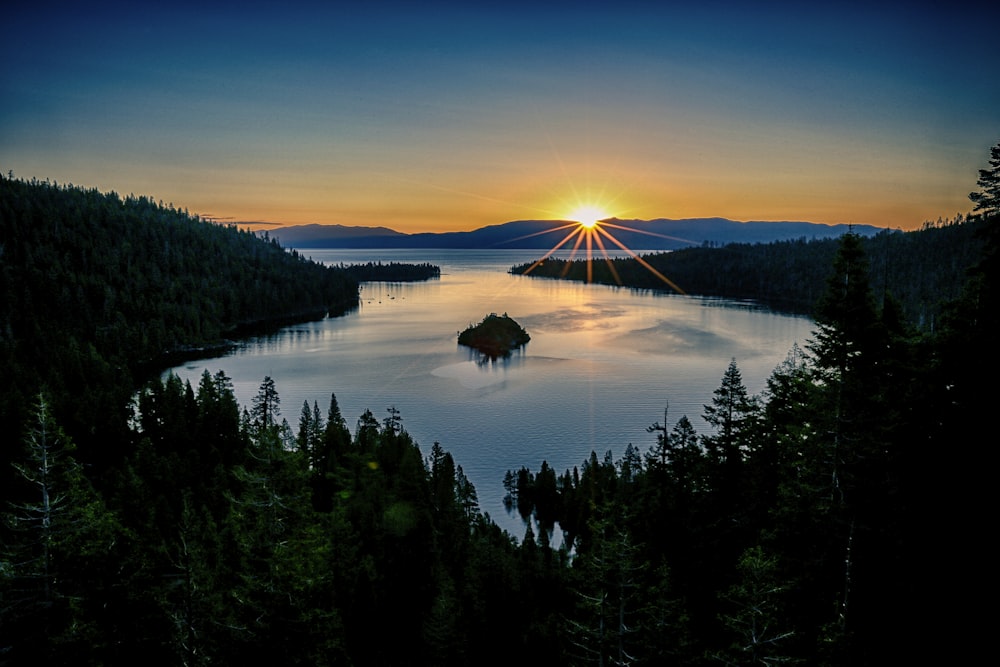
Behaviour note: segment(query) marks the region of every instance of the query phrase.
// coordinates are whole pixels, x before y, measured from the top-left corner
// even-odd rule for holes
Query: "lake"
[[[327,264],[381,262],[433,263],[441,267],[441,278],[419,283],[363,283],[359,308],[344,316],[286,327],[275,334],[248,339],[226,356],[187,363],[171,370],[196,386],[204,369],[231,376],[238,401],[248,407],[265,375],[273,378],[280,396],[282,417],[296,430],[303,402],[317,402],[325,417],[333,392],[353,434],[358,417],[368,408],[381,422],[392,406],[400,411],[403,425],[426,456],[435,440],[450,452],[478,491],[481,509],[517,537],[525,532],[519,518],[508,516],[502,505],[504,472],[526,466],[536,472],[543,459],[559,473],[581,464],[595,450],[601,459],[609,449],[617,459],[630,442],[644,453],[656,440],[645,428],[662,418],[669,400],[669,425],[686,414],[700,434],[709,432],[701,416],[733,357],[749,390],[756,394],[796,341],[801,346],[811,337],[813,323],[809,318],[778,314],[752,304],[510,275],[510,266],[539,258],[544,251],[504,250],[305,250],[299,252]],[[532,342],[506,360],[483,361],[478,354],[457,344],[457,333],[492,312],[510,315],[528,331]]]

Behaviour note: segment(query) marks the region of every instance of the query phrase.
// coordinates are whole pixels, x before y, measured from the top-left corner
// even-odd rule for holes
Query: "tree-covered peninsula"
[[[530,336],[524,328],[506,313],[502,315],[491,313],[484,318],[479,324],[469,326],[458,335],[458,344],[473,348],[490,357],[495,358],[508,355],[515,350],[527,344],[530,340]]]
[[[147,372],[155,372],[178,354],[201,354],[245,333],[350,310],[358,305],[358,282],[338,268],[328,268],[249,231],[217,224],[149,197],[120,194],[33,180],[29,182],[0,176],[0,362],[4,369],[0,381],[0,415],[19,434],[38,390],[47,391],[52,412],[84,448],[109,448],[101,429],[124,424],[127,401]],[[8,473],[9,450],[0,455],[0,477]]]
[[[371,282],[375,281],[390,282],[413,282],[429,280],[440,277],[441,273],[440,267],[429,263],[409,263],[373,261],[362,264],[340,264],[339,267],[348,275],[360,282]]]
[[[838,239],[797,240],[766,243],[737,243],[720,246],[705,246],[644,254],[639,258],[627,257],[568,260],[550,257],[540,261],[511,267],[510,272],[516,274],[670,292],[680,290],[689,295],[751,300],[781,311],[811,315],[824,290],[838,246]],[[967,267],[976,261],[982,249],[980,231],[985,223],[979,218],[959,215],[952,219],[926,223],[920,231],[904,232],[887,230],[870,237],[857,235],[869,258],[868,279],[880,295],[892,295],[905,317],[919,327],[933,328],[941,316],[943,304],[958,297]],[[672,285],[663,281],[661,275],[669,279]]]

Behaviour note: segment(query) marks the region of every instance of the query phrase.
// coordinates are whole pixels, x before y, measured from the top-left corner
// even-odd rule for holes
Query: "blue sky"
[[[1000,89],[994,31],[999,14],[957,4],[856,6],[847,3],[745,4],[608,3],[596,8],[555,3],[358,3],[351,7],[297,3],[206,4],[50,4],[7,9],[0,30],[0,168],[16,175],[152,196],[201,214],[234,221],[384,225],[406,232],[466,229],[524,218],[563,218],[580,205],[592,205],[623,218],[724,216],[741,220],[789,219],[915,228],[924,220],[971,210],[967,197],[1000,134]]]

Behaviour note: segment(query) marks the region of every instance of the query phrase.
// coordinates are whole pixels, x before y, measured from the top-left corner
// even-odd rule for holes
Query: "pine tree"
[[[813,627],[825,627],[826,650],[831,660],[853,660],[866,652],[885,649],[885,633],[880,627],[880,609],[906,585],[898,570],[897,539],[894,534],[896,485],[891,473],[901,421],[899,399],[908,381],[902,362],[907,354],[900,334],[892,334],[877,311],[870,287],[867,258],[858,235],[848,234],[841,239],[827,291],[816,309],[817,330],[808,346],[810,366],[805,384],[793,374],[781,389],[801,393],[814,410],[787,414],[782,419],[804,419],[801,427],[782,429],[794,438],[787,441],[800,460],[798,469],[786,478],[780,496],[776,534],[782,535],[783,558],[802,573],[801,590],[814,592],[798,597],[798,616],[814,618]],[[826,600],[821,609],[815,601]]]
[[[675,424],[671,432],[672,449],[669,466],[669,471],[677,486],[679,493],[688,498],[692,499],[705,490],[705,452],[699,443],[698,434],[686,415],[682,415]]]
[[[979,212],[988,217],[1000,214],[1000,142],[991,148],[991,157],[989,161],[990,168],[979,170],[978,184],[982,190],[968,194],[974,205],[974,212]]]
[[[315,471],[323,467],[324,446],[326,425],[315,401],[311,409],[307,401],[304,401],[300,416],[296,443],[299,451],[306,460],[309,470]]]
[[[244,451],[244,445],[240,431],[240,411],[234,392],[231,379],[221,369],[212,377],[206,368],[200,381],[196,399],[197,405],[197,426],[195,432],[195,440],[202,447],[208,446],[218,458],[218,464],[224,472],[240,461]]]
[[[875,351],[878,346],[877,332],[878,320],[869,279],[869,264],[860,237],[848,232],[841,240],[826,291],[817,306],[815,317],[818,327],[808,347],[814,358],[816,368],[823,374],[821,379],[828,383],[842,382],[852,377],[857,369],[875,363]]]
[[[340,410],[335,394],[331,394],[331,399],[325,426],[318,408],[318,404],[314,403],[311,415],[307,418],[305,405],[301,416],[299,440],[300,446],[308,444],[308,464],[312,495],[313,508],[318,511],[329,512],[333,510],[335,494],[339,491],[345,491],[348,484],[346,468],[351,447],[351,436]],[[303,436],[301,426],[302,422],[308,424],[307,435]]]
[[[280,399],[273,380],[270,376],[265,376],[256,396],[252,400],[252,408],[250,414],[253,420],[253,424],[257,431],[261,432],[275,425],[277,417],[280,416]]]
[[[192,507],[193,497],[189,490],[184,494],[182,511],[177,526],[176,541],[168,547],[173,572],[168,575],[163,604],[173,626],[172,648],[181,664],[191,666],[212,664],[216,659],[225,656],[220,628],[227,627],[232,623],[231,606],[227,599],[229,591],[223,586],[222,569],[222,546],[216,525],[207,511],[197,511]]]
[[[745,515],[750,508],[746,502],[747,480],[745,468],[748,455],[753,448],[753,439],[759,415],[759,406],[755,397],[751,397],[744,383],[735,359],[732,359],[724,374],[719,388],[715,390],[711,404],[704,407],[704,418],[714,429],[714,434],[703,436],[706,464],[707,480],[710,486],[710,504],[716,514],[715,520],[733,529],[747,525]]]
[[[725,597],[730,607],[729,612],[723,615],[723,621],[734,637],[732,645],[718,657],[726,665],[758,665],[771,666],[798,662],[786,650],[785,646],[794,634],[782,609],[782,594],[785,588],[777,577],[777,559],[766,554],[758,545],[745,551],[738,562],[739,581],[730,587]]]
[[[302,554],[295,554],[296,542],[309,517],[307,457],[294,447],[295,439],[286,420],[277,425],[279,397],[273,381],[266,377],[254,402],[254,433],[245,466],[237,467],[234,472],[239,491],[231,496],[232,509],[231,528],[237,536],[241,562],[237,587],[233,594],[239,602],[236,625],[243,628],[248,649],[260,656],[272,655],[273,659],[291,662],[287,651],[294,647],[287,640],[299,622],[299,600],[291,593],[302,584],[296,578]]]
[[[655,486],[661,488],[670,486],[676,494],[691,496],[697,490],[702,490],[705,458],[697,433],[686,415],[681,415],[671,430],[667,422],[668,406],[664,411],[664,421],[662,425],[658,422],[646,428],[647,432],[657,432],[656,442],[645,455],[646,469],[652,477]]]
[[[456,507],[455,481],[456,477],[456,468],[452,455],[444,450],[439,442],[433,442],[428,462],[431,491],[431,502],[435,513],[444,518],[450,517],[455,511]]]
[[[907,523],[911,572],[927,572],[908,597],[910,626],[913,634],[931,639],[920,644],[922,658],[930,653],[929,661],[971,664],[990,648],[993,620],[962,601],[969,591],[978,590],[995,565],[988,526],[994,523],[995,490],[993,465],[984,465],[982,459],[952,454],[956,445],[971,446],[970,453],[988,445],[989,418],[996,405],[994,394],[988,390],[990,379],[1000,374],[1000,359],[995,351],[1000,318],[1000,212],[994,208],[992,219],[985,220],[978,233],[983,242],[981,255],[968,276],[960,297],[949,304],[925,357],[932,359],[929,378],[923,384],[929,391],[916,424],[925,431],[908,445],[909,493],[914,515]],[[1000,143],[992,149],[992,179],[1000,177]],[[928,607],[952,610],[946,615],[927,616],[923,611]],[[962,643],[950,640],[958,635],[968,639]],[[993,198],[1000,194],[994,185]]]
[[[667,402],[664,408],[664,416],[663,423],[657,422],[646,428],[647,432],[652,433],[657,433],[656,440],[656,444],[652,446],[646,455],[646,464],[652,468],[665,469],[671,457],[672,451],[672,446],[667,418],[669,409],[669,402]]]
[[[325,436],[326,458],[325,469],[329,472],[350,449],[351,441],[351,436],[345,420],[340,410],[336,395],[332,393],[327,416]]]
[[[46,395],[37,395],[32,421],[25,437],[23,458],[14,464],[19,478],[19,492],[2,517],[9,531],[0,551],[0,600],[5,631],[0,650],[12,663],[34,661],[55,664],[71,660],[72,653],[86,650],[100,656],[115,639],[101,631],[100,622],[111,611],[99,597],[110,584],[116,541],[122,532],[116,519],[106,508],[73,456],[75,445],[53,418]]]
[[[517,503],[517,482],[514,473],[508,469],[505,473],[502,484],[505,491],[503,502],[505,509],[509,515]]]
[[[704,440],[708,454],[724,471],[734,471],[742,463],[758,408],[756,400],[750,396],[744,382],[734,357],[725,371],[720,387],[715,390],[711,405],[704,406],[704,418],[716,431],[715,435],[706,436]]]
[[[477,519],[479,514],[479,505],[478,494],[475,487],[467,477],[464,472],[461,465],[458,465],[456,470],[455,485],[455,491],[458,504],[461,509],[468,527],[471,527]]]
[[[576,581],[577,607],[571,616],[566,619],[566,630],[575,660],[582,664],[609,665],[623,666],[637,664],[640,641],[638,635],[642,618],[642,576],[647,568],[620,517],[614,518],[605,516],[591,523],[591,537],[584,551],[577,556],[573,565]]]

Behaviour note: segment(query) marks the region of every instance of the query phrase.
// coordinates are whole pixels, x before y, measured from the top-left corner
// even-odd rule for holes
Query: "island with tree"
[[[501,315],[492,313],[487,316],[477,325],[471,325],[459,334],[458,343],[475,349],[493,358],[508,355],[514,350],[530,342],[530,337],[523,327],[505,313]]]

